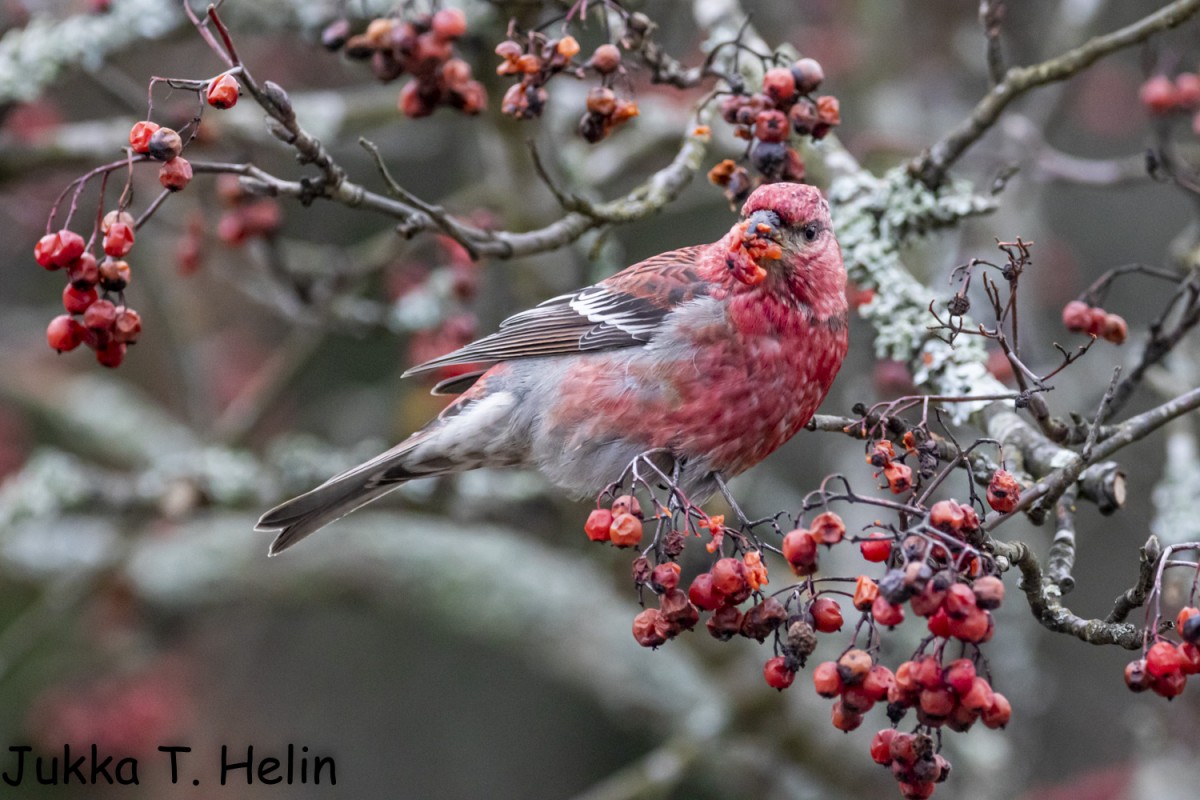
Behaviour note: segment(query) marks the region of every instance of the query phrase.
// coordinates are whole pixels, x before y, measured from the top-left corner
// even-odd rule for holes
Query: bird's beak
[[[745,232],[746,241],[766,239],[778,243],[782,241],[782,221],[776,212],[768,210],[758,210],[748,216]]]

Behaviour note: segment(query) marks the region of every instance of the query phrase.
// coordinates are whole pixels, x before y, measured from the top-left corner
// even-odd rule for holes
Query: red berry
[[[944,681],[955,693],[961,697],[965,695],[972,689],[976,675],[974,663],[968,659],[958,659],[950,664],[944,671]]]
[[[190,162],[181,156],[177,156],[164,163],[160,168],[159,175],[159,181],[162,186],[172,192],[180,191],[186,187],[193,177],[193,172]]]
[[[68,315],[60,315],[51,320],[46,333],[49,346],[59,352],[65,352],[73,350],[83,341],[86,331],[81,325]]]
[[[816,630],[826,634],[841,630],[843,623],[843,619],[838,602],[826,597],[817,597],[810,606],[810,612],[813,618],[813,625]]]
[[[123,308],[117,312],[113,327],[113,335],[114,341],[124,344],[131,344],[136,342],[142,330],[142,324],[138,312],[129,308]]]
[[[835,697],[841,693],[843,686],[837,663],[830,661],[820,663],[813,671],[813,681],[815,690],[820,696],[828,698]]]
[[[922,750],[924,750],[922,738],[912,733],[896,732],[891,738],[889,745],[890,755],[893,761],[905,766],[912,766],[919,758]]]
[[[839,674],[844,684],[859,684],[865,679],[873,665],[873,660],[869,653],[859,648],[853,648],[842,654],[837,663]]]
[[[104,235],[103,248],[106,254],[115,258],[121,258],[128,254],[133,246],[135,238],[132,226],[118,222],[109,227],[109,231]]]
[[[632,495],[624,495],[616,497],[611,506],[611,510],[614,515],[625,514],[631,514],[639,519],[644,519],[644,515],[640,503],[636,497]]]
[[[982,576],[976,580],[972,587],[978,607],[988,610],[993,610],[1001,606],[1005,593],[1003,582],[997,576]]]
[[[953,710],[957,701],[955,694],[949,687],[945,686],[933,689],[924,689],[920,694],[919,702],[921,710],[932,717],[943,718],[948,717]]]
[[[1123,344],[1128,335],[1128,327],[1126,321],[1119,315],[1109,313],[1105,315],[1103,327],[1101,335],[1105,340],[1118,345]]]
[[[100,299],[93,302],[89,305],[83,315],[83,323],[86,328],[97,333],[107,333],[111,330],[115,322],[117,313],[114,304],[107,300]]]
[[[833,96],[819,96],[816,101],[819,122],[830,127],[839,125],[841,121],[840,112],[840,105],[838,99]]]
[[[893,627],[903,622],[904,614],[902,607],[899,605],[890,603],[882,596],[877,596],[873,602],[871,608],[871,613],[877,624],[889,627]]]
[[[934,782],[925,781],[923,782],[915,782],[899,781],[898,786],[902,796],[906,800],[926,800],[931,797],[935,790],[935,786]]]
[[[994,693],[989,684],[984,678],[976,676],[969,691],[959,695],[959,703],[968,710],[982,712],[993,704]]]
[[[156,123],[147,120],[136,122],[132,127],[129,134],[129,145],[133,152],[137,154],[146,154],[149,150],[149,143],[150,139],[160,126]]]
[[[1193,110],[1200,105],[1200,74],[1184,72],[1178,75],[1175,80],[1176,99],[1180,107],[1189,110]]]
[[[812,534],[817,541],[826,545],[834,545],[841,541],[845,533],[845,524],[837,514],[832,512],[824,512],[814,519],[811,528]]]
[[[71,314],[83,314],[98,299],[96,288],[77,289],[73,284],[68,284],[64,289],[62,296],[63,304],[66,311]]]
[[[995,729],[1005,727],[1010,720],[1012,711],[1011,705],[1005,696],[998,692],[994,692],[992,700],[988,707],[983,710],[981,719],[986,727]]]
[[[998,469],[993,473],[987,489],[987,500],[992,509],[1001,513],[1010,513],[1017,505],[1020,498],[1020,486],[1014,475],[1006,470]]]
[[[896,682],[895,676],[890,669],[881,664],[875,664],[869,671],[862,684],[863,688],[874,701],[881,701],[885,699]]]
[[[698,575],[693,579],[688,591],[689,600],[701,609],[712,611],[717,609],[724,605],[725,601],[723,595],[714,588],[711,574],[706,572]]]
[[[787,688],[793,683],[796,673],[787,666],[787,660],[782,656],[775,656],[767,661],[764,666],[763,673],[767,684],[773,688],[781,691]]]
[[[816,571],[818,558],[817,551],[817,541],[811,533],[802,529],[796,529],[785,535],[782,545],[782,553],[797,575],[808,575]]]
[[[444,41],[451,41],[459,38],[464,35],[467,29],[467,20],[465,14],[458,8],[446,8],[440,10],[433,15],[431,22],[431,28],[435,36]]]
[[[912,487],[912,469],[906,465],[895,462],[887,464],[884,468],[883,473],[890,489],[893,494],[900,494],[908,490]]]
[[[754,134],[755,138],[762,142],[775,143],[783,142],[787,137],[789,129],[788,119],[780,110],[764,110],[759,113],[755,121]]]
[[[54,263],[59,267],[67,267],[83,255],[86,245],[82,236],[70,230],[64,229],[59,231],[59,248],[54,257]]]
[[[1185,642],[1179,646],[1179,652],[1181,659],[1181,670],[1184,674],[1188,675],[1200,673],[1200,647],[1191,642]]]
[[[796,80],[791,70],[785,67],[775,67],[766,72],[763,79],[763,92],[777,107],[785,109],[791,105],[796,93]],[[786,131],[786,121],[784,125]]]
[[[1151,687],[1154,692],[1167,699],[1171,699],[1181,694],[1186,687],[1187,680],[1187,676],[1181,672],[1173,672],[1154,679]]]
[[[1154,681],[1154,679],[1147,671],[1145,659],[1138,659],[1127,664],[1124,670],[1124,679],[1129,689],[1135,693],[1139,693],[1151,688]]]
[[[643,537],[643,522],[631,514],[623,513],[615,515],[609,533],[610,541],[618,547],[630,547],[638,545]]]
[[[893,763],[893,758],[891,754],[890,747],[893,738],[897,733],[895,729],[887,728],[877,732],[873,738],[870,747],[870,753],[873,760],[878,764],[885,766],[889,766]]]
[[[235,105],[239,96],[239,86],[237,80],[229,74],[224,74],[211,81],[207,89],[206,98],[208,104],[218,109],[228,109]]]
[[[661,634],[659,624],[660,610],[652,608],[646,608],[634,618],[633,627],[633,636],[640,646],[654,648],[665,643],[666,637]]]
[[[650,582],[653,588],[658,591],[663,592],[673,590],[678,586],[681,570],[679,564],[675,562],[665,562],[657,565],[651,573]]]
[[[868,561],[878,563],[886,561],[890,555],[892,547],[892,537],[879,531],[871,534],[867,541],[860,542],[860,549],[864,558]]]
[[[928,618],[927,628],[935,636],[945,638],[951,637],[950,626],[950,618],[944,608],[939,608],[933,615]]]
[[[942,665],[937,657],[928,655],[913,659],[912,678],[921,689],[936,689],[944,686]]]
[[[942,606],[951,618],[962,618],[973,612],[977,607],[975,595],[972,589],[964,583],[955,583],[948,588]]]
[[[95,356],[98,362],[103,366],[110,368],[116,368],[122,363],[126,353],[126,344],[111,341],[103,346],[97,348],[95,352]]]
[[[1141,87],[1139,91],[1139,97],[1144,107],[1152,114],[1161,115],[1169,113],[1175,109],[1179,99],[1175,85],[1167,76],[1159,74],[1149,78]]]
[[[596,48],[588,64],[601,74],[609,74],[618,69],[621,63],[621,52],[614,44],[606,43]]]
[[[857,610],[862,611],[866,611],[871,608],[875,600],[879,593],[878,585],[870,578],[864,575],[860,575],[857,579],[854,593],[852,603]]]
[[[743,564],[740,560],[733,558],[722,558],[715,563],[711,570],[713,585],[716,590],[726,596],[735,595],[742,591],[745,586],[745,569]]]
[[[963,617],[955,617],[949,614],[948,625],[950,636],[966,642],[979,643],[987,640],[991,627],[990,613],[975,607]]]
[[[854,712],[846,707],[840,697],[833,705],[831,715],[831,721],[835,728],[844,732],[849,732],[858,728],[862,723],[864,719],[862,713]]]
[[[584,527],[585,534],[592,541],[609,541],[610,531],[613,521],[613,513],[606,509],[595,509],[589,515]]]
[[[1177,648],[1172,642],[1160,641],[1152,645],[1146,655],[1147,669],[1150,674],[1157,679],[1169,674],[1181,672],[1183,660]]]
[[[1082,301],[1075,300],[1067,303],[1062,310],[1062,321],[1068,331],[1079,333],[1086,332],[1091,324],[1091,307]]]

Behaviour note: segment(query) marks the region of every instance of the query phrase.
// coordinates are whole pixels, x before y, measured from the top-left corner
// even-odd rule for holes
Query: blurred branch
[[[1078,47],[1049,60],[1031,66],[1010,68],[999,83],[980,100],[968,117],[909,164],[909,171],[928,186],[933,187],[942,183],[949,169],[965,151],[989,130],[1010,103],[1032,89],[1073,76],[1104,56],[1141,42],[1158,32],[1178,26],[1200,10],[1200,0],[1178,0],[1130,25],[1107,34],[1095,37]]]

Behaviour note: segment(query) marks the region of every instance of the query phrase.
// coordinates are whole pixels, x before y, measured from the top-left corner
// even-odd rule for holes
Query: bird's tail
[[[451,464],[445,464],[440,468],[414,468],[408,465],[408,455],[424,437],[419,433],[407,441],[367,462],[330,479],[323,484],[268,511],[259,519],[254,530],[278,532],[270,547],[269,555],[277,555],[316,531],[397,488],[403,483],[414,478],[433,476],[456,470]]]

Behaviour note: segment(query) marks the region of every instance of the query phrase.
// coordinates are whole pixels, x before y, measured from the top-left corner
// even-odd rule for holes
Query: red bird
[[[810,420],[831,386],[848,348],[844,268],[826,200],[808,185],[778,183],[760,187],[745,201],[741,221],[716,243],[684,248],[649,258],[593,286],[554,298],[504,321],[497,332],[442,357],[410,369],[405,376],[459,364],[481,365],[479,370],[439,383],[434,393],[463,393],[434,420],[392,449],[265,513],[256,529],[279,532],[269,550],[273,556],[322,527],[412,479],[487,467],[536,466],[554,483],[580,496],[598,494],[640,454],[658,449],[679,467],[679,487],[695,502],[702,502],[726,479],[744,472],[782,445]]]

